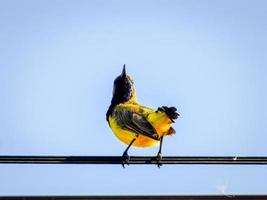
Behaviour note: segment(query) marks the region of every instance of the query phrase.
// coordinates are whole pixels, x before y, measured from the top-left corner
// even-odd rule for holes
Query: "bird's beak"
[[[126,77],[127,73],[126,75],[126,68],[124,63],[123,69],[121,75],[122,77]]]

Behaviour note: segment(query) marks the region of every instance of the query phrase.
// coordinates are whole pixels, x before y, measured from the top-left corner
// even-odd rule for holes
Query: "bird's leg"
[[[125,168],[124,164],[125,166],[125,164],[129,164],[130,156],[129,158],[128,151],[129,149],[136,139],[137,138],[134,138],[125,150],[122,156],[123,159],[122,164],[123,168]]]
[[[161,162],[162,158],[162,153],[161,155],[162,148],[163,136],[161,136],[160,141],[160,146],[156,159],[157,157],[157,164],[160,169],[160,166],[162,166]]]

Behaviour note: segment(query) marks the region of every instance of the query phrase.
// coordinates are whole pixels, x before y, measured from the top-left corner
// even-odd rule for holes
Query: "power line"
[[[227,199],[234,200],[265,200],[267,199],[267,195],[156,195],[148,196],[150,195],[138,196],[104,196],[101,195],[97,196],[28,196],[0,197],[0,200],[75,200],[127,200],[215,200],[213,199],[220,200],[229,200]]]
[[[122,156],[0,156],[0,164],[122,164],[123,160]],[[161,161],[162,165],[173,164],[194,164],[217,165],[267,165],[267,157],[247,157],[241,156],[243,157],[229,156],[218,156],[214,157],[208,156],[188,156],[190,157],[185,156],[181,157],[174,156],[172,157],[163,157]],[[156,157],[151,157],[132,156],[130,159],[129,164],[157,164],[157,160]]]

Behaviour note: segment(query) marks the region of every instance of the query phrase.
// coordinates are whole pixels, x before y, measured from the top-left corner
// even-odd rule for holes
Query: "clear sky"
[[[181,117],[174,126],[177,132],[175,136],[166,138],[163,145],[163,156],[267,156],[267,150],[267,104],[266,88],[267,84],[267,2],[263,0],[215,0],[180,0],[130,1],[42,0],[36,1],[22,0],[1,0],[0,6],[0,155],[121,155],[126,146],[116,139],[105,120],[105,114],[111,99],[113,79],[120,73],[124,63],[135,82],[138,98],[141,103],[156,108],[162,105],[173,105],[177,107]],[[205,166],[201,165],[163,166],[160,170],[155,166],[129,166],[124,169],[120,166],[68,165],[0,165],[0,195],[74,195],[113,194],[212,194],[231,193],[246,194],[267,193],[267,166]],[[158,147],[143,149],[131,148],[129,155],[156,155]]]

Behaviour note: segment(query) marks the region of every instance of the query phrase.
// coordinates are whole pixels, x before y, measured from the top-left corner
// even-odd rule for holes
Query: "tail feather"
[[[168,132],[168,135],[174,135],[176,132],[174,128],[172,127],[171,126]]]
[[[179,117],[177,116],[180,116],[175,107],[171,107],[164,106],[160,107],[159,106],[158,111],[160,111],[165,112],[172,121],[173,122],[175,122],[173,121]]]

